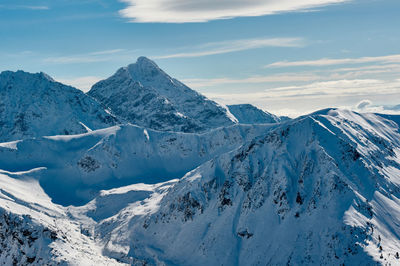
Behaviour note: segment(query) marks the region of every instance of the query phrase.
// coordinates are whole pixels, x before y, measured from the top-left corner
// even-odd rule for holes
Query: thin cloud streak
[[[27,5],[0,5],[0,9],[15,10],[27,9],[30,10],[48,10],[51,9],[47,6],[43,6]]]
[[[103,55],[114,54],[119,53],[127,50],[123,49],[113,49],[111,50],[107,50],[95,52],[90,53],[90,55]]]
[[[227,84],[256,84],[269,83],[292,82],[304,82],[317,80],[321,78],[320,76],[313,74],[301,74],[286,73],[282,74],[263,76],[255,76],[247,78],[240,79],[226,78],[199,79],[184,79],[181,81],[190,86],[195,88],[204,87],[209,87]]]
[[[387,81],[374,79],[355,79],[353,80],[337,80],[311,83],[300,86],[290,86],[278,87],[267,89],[262,92],[250,93],[231,93],[227,94],[221,93],[204,93],[208,96],[212,98],[228,99],[228,101],[233,99],[240,100],[248,99],[250,101],[258,99],[269,99],[280,100],[290,98],[312,98],[339,97],[362,95],[371,95],[400,94],[400,80]]]
[[[131,53],[134,51],[130,51],[123,49],[111,49],[113,50],[108,50],[93,52],[85,54],[73,55],[68,56],[64,56],[48,57],[42,60],[46,63],[59,64],[64,64],[85,63],[89,63],[104,62],[111,61],[116,59],[115,55],[121,55],[122,57],[123,53],[126,57],[126,53]]]
[[[297,72],[286,72],[277,74],[261,76],[254,76],[240,79],[227,77],[215,78],[205,78],[183,79],[182,81],[189,86],[195,88],[215,87],[230,84],[257,84],[280,83],[302,82],[321,81],[325,81],[350,79],[361,79],[370,77],[372,75],[388,75],[393,78],[397,76],[400,72],[400,64],[391,64],[389,65],[377,65],[357,67],[347,68],[338,68],[321,70]]]
[[[194,48],[198,51],[194,51],[182,53],[178,53],[160,56],[156,56],[151,58],[158,59],[181,58],[199,57],[212,55],[223,54],[242,51],[261,48],[270,47],[286,47],[290,48],[297,47],[304,47],[306,42],[301,38],[261,38],[257,39],[246,39],[227,41],[222,42],[208,43]]]
[[[315,60],[293,61],[279,61],[265,66],[266,68],[277,67],[293,67],[316,66],[326,66],[339,65],[354,64],[377,63],[400,63],[400,54],[393,55],[382,56],[372,57],[350,58],[336,59],[324,58]]]
[[[316,8],[328,5],[349,2],[350,0],[255,0],[251,1],[235,0],[221,0],[217,1],[213,0],[151,0],[119,0],[128,6],[119,12],[121,16],[129,19],[130,22],[149,23],[147,22],[168,23],[205,22],[213,20],[228,19],[239,17],[253,17],[288,12],[309,11]]]

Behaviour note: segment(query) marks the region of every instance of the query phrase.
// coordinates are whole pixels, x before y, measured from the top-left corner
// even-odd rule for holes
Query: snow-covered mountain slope
[[[275,115],[262,110],[250,104],[239,104],[235,105],[229,105],[227,106],[232,114],[236,117],[239,123],[248,124],[272,123],[277,123],[281,122],[281,118]],[[285,118],[282,120],[286,120]]]
[[[194,132],[202,132],[212,128],[231,125],[237,120],[231,115],[227,109],[208,99],[177,80],[172,78],[162,70],[152,61],[144,57],[139,57],[137,62],[126,67],[119,69],[113,76],[94,85],[88,94],[98,100],[106,106],[111,109],[114,114],[133,124],[153,129],[167,131]]]
[[[156,183],[181,177],[187,172],[218,155],[240,147],[243,143],[264,134],[274,125],[234,125],[229,127],[212,130],[202,134],[188,133],[163,132],[145,129],[141,127],[130,125],[112,127],[79,135],[45,137],[4,143],[0,143],[0,168],[9,171],[25,171],[30,169],[42,167],[47,169],[34,174],[53,201],[64,205],[73,204],[84,204],[94,197],[102,189],[114,188],[139,182]]]
[[[96,231],[104,242],[106,254],[129,263],[180,265],[339,265],[398,265],[400,249],[400,142],[399,125],[374,114],[362,115],[348,111],[328,109],[290,121],[253,140],[239,149],[224,154],[207,162],[189,173],[169,189],[152,192],[149,197],[127,206],[114,216],[99,222]]]
[[[32,171],[15,173],[0,171],[0,264],[5,265],[118,265],[123,264],[102,254],[102,249],[82,225],[86,223],[73,219],[67,208],[52,203],[37,181],[28,176],[43,169],[33,169]]]
[[[99,129],[115,125],[117,120],[103,109],[99,103],[79,90],[56,82],[44,73],[33,74],[20,71],[15,72],[5,71],[0,74],[0,142],[8,141],[31,137],[35,137],[47,135],[84,133],[91,129]]]
[[[329,109],[272,126],[237,125],[200,134],[171,133],[148,130],[135,126],[119,126],[75,136],[58,136],[4,143],[0,144],[0,170],[0,186],[0,262],[22,264],[116,265],[124,263],[135,265],[336,265],[342,264],[361,265],[397,265],[400,261],[400,167],[400,138],[399,125],[379,115],[354,113],[349,111]],[[105,190],[107,181],[102,178],[111,174],[115,179],[109,185],[118,186],[119,174],[133,172],[137,168],[156,167],[161,161],[171,166],[178,154],[183,154],[176,164],[189,165],[189,161],[199,158],[202,149],[211,154],[202,165],[186,174],[183,178],[155,184],[136,184]],[[97,191],[86,205],[78,207],[56,205],[50,199],[65,191],[74,199],[68,184],[81,180],[78,186],[85,190],[94,186]],[[112,173],[103,176],[101,169],[110,167],[113,163],[117,165]],[[54,180],[54,191],[45,188],[52,176]],[[127,174],[125,181],[137,183],[139,179],[130,179]],[[87,172],[99,171],[97,175],[83,175]],[[132,167],[121,167],[125,162],[131,162]],[[152,181],[160,180],[156,175]]]
[[[400,128],[400,115],[396,115],[382,114],[375,114],[377,115],[389,120],[390,120],[398,124]]]

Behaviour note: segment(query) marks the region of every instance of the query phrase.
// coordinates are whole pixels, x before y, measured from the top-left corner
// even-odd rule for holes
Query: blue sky
[[[391,105],[400,104],[400,0],[253,0],[249,1],[237,0],[152,0],[51,0],[1,0],[0,5],[0,71],[20,69],[31,72],[46,72],[57,80],[86,90],[96,81],[111,75],[120,67],[135,62],[137,57],[143,55],[152,59],[169,74],[216,101],[227,104],[248,102],[269,111],[293,116],[327,107],[344,107],[362,110],[381,111]]]

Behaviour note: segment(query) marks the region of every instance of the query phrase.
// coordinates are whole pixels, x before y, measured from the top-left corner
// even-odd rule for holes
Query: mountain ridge
[[[133,215],[130,222],[121,218],[134,210],[128,207],[117,215],[100,224],[99,230],[115,226],[119,232],[111,231],[105,240],[130,245],[129,255],[140,261],[155,264],[165,261],[178,264],[203,265],[209,263],[236,265],[264,265],[267,259],[267,264],[280,265],[288,263],[297,265],[347,264],[374,265],[378,263],[398,263],[397,253],[400,248],[399,230],[396,225],[399,221],[400,195],[400,161],[396,155],[400,153],[399,130],[389,121],[374,115],[361,115],[332,108],[321,113],[303,117],[273,129],[265,135],[247,143],[238,149],[222,155],[205,163],[182,178],[154,203],[158,206],[146,214]],[[119,256],[114,244],[108,243],[108,253]],[[365,130],[352,130],[355,125]],[[372,125],[382,125],[376,131]]]
[[[9,141],[24,138],[61,134],[74,134],[86,132],[91,129],[97,129],[111,126],[116,124],[118,120],[103,109],[97,101],[85,95],[82,91],[55,81],[44,72],[33,74],[22,71],[13,72],[9,71],[0,72],[0,95],[1,99],[0,104],[0,141]]]
[[[262,110],[250,104],[236,104],[234,105],[227,105],[227,106],[230,111],[237,119],[239,123],[249,124],[272,123],[277,123],[282,122],[288,119],[287,117],[279,117],[275,115],[268,112]]]

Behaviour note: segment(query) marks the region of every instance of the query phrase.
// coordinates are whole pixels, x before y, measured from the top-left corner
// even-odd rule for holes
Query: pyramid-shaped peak
[[[163,72],[158,66],[155,62],[146,57],[142,56],[137,59],[136,63],[132,64],[128,66],[129,72],[133,73],[138,72],[144,74],[142,73],[151,72]]]
[[[93,97],[112,110],[113,113],[125,119],[130,123],[157,130],[185,132],[203,132],[209,129],[224,126],[232,125],[234,123],[226,109],[183,84],[170,76],[161,69],[151,60],[145,57],[139,57],[136,63],[130,65],[119,69],[113,76],[94,85],[88,94]]]
[[[156,63],[150,59],[144,56],[140,56],[140,58],[139,56],[136,62],[136,64],[141,65],[152,65],[158,67]]]
[[[172,78],[161,69],[158,66],[155,62],[151,60],[146,57],[142,56],[137,59],[136,63],[129,65],[126,69],[132,79],[141,83],[145,85],[156,87],[160,87],[161,84],[166,84],[170,85]]]

